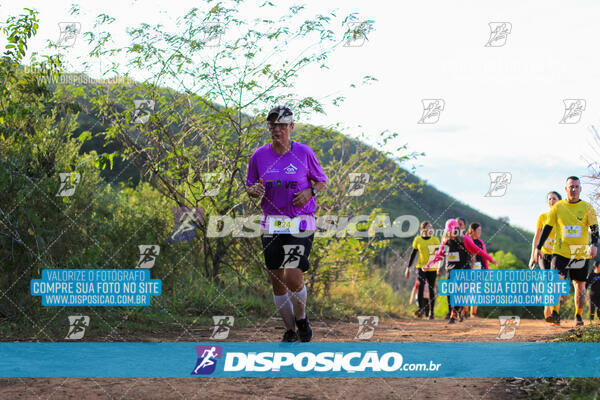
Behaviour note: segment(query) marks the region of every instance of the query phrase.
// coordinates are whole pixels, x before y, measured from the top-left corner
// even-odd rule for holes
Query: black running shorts
[[[586,281],[588,273],[588,268],[589,260],[585,259],[572,259],[561,256],[557,254],[553,254],[551,263],[552,269],[558,270],[559,274],[572,280],[581,281]]]
[[[314,232],[308,234],[308,232],[301,232],[301,234],[296,236],[289,234],[271,234],[265,233],[260,235],[263,247],[263,253],[267,269],[299,268],[305,273],[309,268],[309,257],[314,237]]]
[[[540,266],[543,269],[551,269],[552,254],[542,254],[542,258]]]

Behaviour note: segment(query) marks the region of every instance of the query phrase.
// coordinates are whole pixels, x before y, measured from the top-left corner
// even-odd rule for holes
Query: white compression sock
[[[295,330],[295,324],[293,311],[292,307],[292,303],[291,303],[287,292],[282,296],[274,295],[274,302],[278,309],[283,320],[287,330]]]
[[[305,311],[305,307],[307,299],[307,292],[305,284],[300,291],[296,292],[290,292],[290,299],[293,305],[293,312],[296,320],[300,320],[306,318]]]

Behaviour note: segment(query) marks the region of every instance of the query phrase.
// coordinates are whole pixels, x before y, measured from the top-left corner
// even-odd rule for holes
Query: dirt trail
[[[1,378],[0,383],[0,399],[237,399],[293,399],[297,400],[320,399],[444,399],[453,398],[476,399],[514,399],[516,394],[508,392],[505,378],[260,378],[44,378]],[[393,342],[493,342],[498,340],[499,323],[497,319],[470,318],[464,322],[449,326],[445,320],[390,319],[381,321],[370,341]],[[554,327],[542,321],[522,319],[514,337],[511,341],[518,342],[544,341],[574,327],[572,321],[564,321],[562,327]],[[312,322],[316,341],[353,341],[359,326],[355,323],[323,320]],[[271,319],[266,325],[258,328],[233,328],[227,341],[277,341],[284,334],[279,321]],[[126,336],[127,341],[208,341],[208,330],[192,330],[185,334],[164,335],[160,337]],[[106,341],[106,338],[89,338],[90,341]]]

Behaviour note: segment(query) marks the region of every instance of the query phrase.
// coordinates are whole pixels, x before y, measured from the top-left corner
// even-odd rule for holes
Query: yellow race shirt
[[[551,255],[553,252],[553,248],[555,241],[555,235],[556,229],[553,229],[549,235],[542,248],[541,253]],[[547,212],[541,214],[538,218],[536,226],[537,229],[543,229],[544,225],[546,224],[546,220],[549,213]]]
[[[433,259],[434,255],[440,244],[440,241],[437,237],[433,236],[426,240],[422,236],[418,236],[414,238],[412,248],[418,250],[418,260],[416,268],[422,268],[428,263],[430,259]],[[432,270],[436,270],[437,268],[433,266],[428,267],[430,268],[424,269],[425,271]]]
[[[555,233],[555,240],[553,254],[557,254],[567,258],[576,259],[589,259],[589,227],[597,224],[597,216],[592,206],[588,203],[582,200],[575,203],[570,203],[566,200],[560,200],[553,206],[549,212],[545,223],[552,226]]]

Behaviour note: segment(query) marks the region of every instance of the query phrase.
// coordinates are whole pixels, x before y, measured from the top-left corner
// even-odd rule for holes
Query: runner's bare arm
[[[533,267],[538,260],[538,259],[535,255],[536,246],[540,238],[542,230],[543,229],[539,228],[536,231],[535,235],[532,242],[532,247],[530,259],[529,264],[530,267]]]
[[[405,273],[405,278],[409,279],[409,270],[411,266],[416,258],[418,254],[418,250],[414,248],[413,247],[410,257]]]
[[[327,183],[324,181],[318,182],[320,181],[313,181],[312,183],[312,187],[314,187],[317,193],[320,192],[326,188]]]
[[[551,225],[546,224],[543,229],[539,240],[536,245],[536,249],[533,255],[537,258],[541,257],[541,249],[551,232],[553,228]]]

